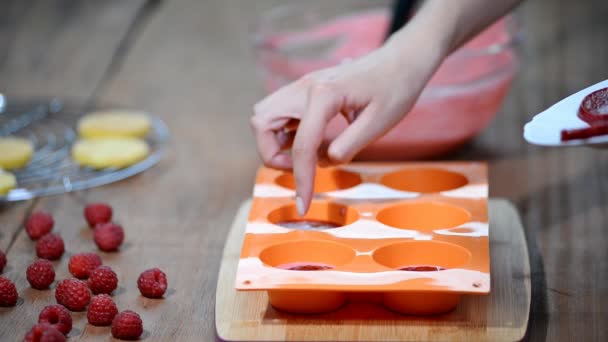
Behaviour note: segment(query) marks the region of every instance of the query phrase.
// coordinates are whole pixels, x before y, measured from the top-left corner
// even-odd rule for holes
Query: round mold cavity
[[[410,202],[396,205],[380,211],[377,216],[377,220],[384,224],[395,228],[404,229],[409,229],[429,232],[438,229],[447,229],[461,225],[470,221],[471,215],[467,210],[453,205],[435,202]]]
[[[260,253],[259,257],[262,262],[270,266],[285,269],[286,265],[291,270],[293,265],[301,268],[308,265],[313,269],[321,265],[325,267],[317,269],[320,271],[330,268],[335,268],[351,262],[356,257],[356,251],[349,246],[334,242],[321,240],[297,240],[274,245],[265,249]]]
[[[386,186],[397,190],[404,191],[424,193],[433,193],[456,189],[468,184],[467,178],[462,174],[441,169],[425,168],[409,169],[389,173],[382,177],[381,183]]]
[[[424,273],[428,272],[428,268],[437,267],[437,271],[444,269],[458,268],[469,263],[471,256],[470,252],[466,249],[460,246],[451,243],[436,241],[407,241],[396,243],[383,246],[375,250],[373,254],[373,259],[379,264],[393,269],[398,270],[410,267],[419,267],[426,270]]]
[[[359,213],[354,209],[343,204],[313,201],[307,214],[303,217],[299,216],[296,205],[295,204],[284,206],[274,210],[268,215],[268,219],[271,223],[283,226],[292,229],[315,230],[320,230],[326,228],[334,228],[350,224],[359,219]],[[301,221],[301,225],[297,224]]]
[[[344,293],[335,291],[317,291],[295,290],[272,290],[268,292],[270,304],[276,309],[285,312],[301,314],[316,314],[328,312],[336,310],[343,306],[346,301],[346,296]]]
[[[314,192],[321,193],[351,188],[362,183],[362,179],[358,174],[334,168],[318,168],[315,177]],[[275,183],[280,186],[293,190],[296,188],[294,175],[291,173],[285,173],[275,178]]]
[[[410,315],[429,315],[446,313],[454,309],[460,301],[460,294],[429,292],[386,292],[383,296],[383,304],[391,310],[400,313]]]

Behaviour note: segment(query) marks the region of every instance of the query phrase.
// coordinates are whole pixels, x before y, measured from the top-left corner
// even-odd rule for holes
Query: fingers
[[[283,150],[290,145],[293,138],[292,130],[297,126],[297,122],[306,107],[307,95],[307,91],[303,89],[302,85],[296,82],[280,89],[262,100],[254,106],[254,116],[251,117],[250,123],[254,132],[259,154],[266,166],[279,169],[291,169],[293,165],[290,154]],[[284,128],[288,128],[286,132]]]
[[[399,121],[402,117],[395,115],[387,116],[382,114],[380,108],[373,103],[369,103],[357,117],[330,145],[327,153],[330,160],[334,163],[346,163],[353,159],[357,153],[383,135]]]
[[[300,216],[304,215],[308,211],[313,195],[315,174],[317,163],[317,152],[321,144],[327,123],[329,119],[338,113],[341,105],[341,100],[328,86],[320,85],[311,88],[308,98],[308,104],[306,113],[302,118],[299,125],[294,142],[292,151],[293,167],[296,184],[296,203]]]
[[[267,166],[280,169],[292,169],[292,163],[290,155],[283,151],[283,146],[286,142],[285,139],[277,131],[273,130],[273,127],[265,122],[262,117],[257,115],[251,118],[251,124],[254,131],[259,154],[262,159]]]

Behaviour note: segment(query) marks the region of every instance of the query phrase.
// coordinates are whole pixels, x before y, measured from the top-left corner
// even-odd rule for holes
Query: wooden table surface
[[[119,274],[120,287],[115,299],[121,309],[132,308],[143,315],[146,341],[214,341],[214,295],[220,259],[229,225],[240,203],[250,196],[255,171],[259,164],[248,124],[252,104],[264,94],[255,73],[250,45],[250,26],[258,14],[281,1],[130,0],[126,1],[0,0],[0,92],[21,99],[55,96],[69,98],[83,106],[117,104],[141,108],[159,114],[168,124],[173,134],[169,151],[161,163],[146,173],[121,182],[91,190],[8,205],[0,208],[0,248],[8,253],[9,263],[3,275],[15,281],[22,299],[16,308],[0,309],[0,341],[19,340],[36,320],[40,308],[54,301],[51,291],[32,291],[25,279],[25,268],[34,258],[33,245],[21,227],[26,214],[35,209],[46,209],[56,217],[57,229],[65,240],[68,253],[95,250],[89,229],[83,227],[82,208],[89,201],[108,201],[115,207],[118,220],[125,225],[127,237],[122,252],[101,255]],[[534,340],[608,341],[608,154],[606,150],[580,149],[541,149],[524,143],[521,128],[532,116],[568,94],[608,77],[608,1],[530,0],[518,10],[525,35],[519,49],[522,56],[522,68],[497,119],[476,141],[452,158],[490,161],[491,196],[504,197],[514,202],[522,215],[531,254],[533,301],[527,338]],[[135,282],[139,272],[155,265],[167,271],[171,289],[165,300],[150,300],[139,297]],[[107,340],[109,329],[89,326],[83,313],[74,315],[76,327],[70,337]],[[57,265],[58,279],[67,277],[67,255]]]

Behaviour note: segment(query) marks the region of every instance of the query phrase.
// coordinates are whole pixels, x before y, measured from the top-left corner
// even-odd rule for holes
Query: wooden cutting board
[[[516,341],[523,338],[527,327],[531,297],[530,268],[524,233],[519,217],[514,207],[507,200],[492,199],[489,206],[490,215],[491,265],[492,288],[489,296],[464,296],[456,310],[446,314],[429,317],[420,317],[399,315],[374,304],[352,302],[336,312],[318,315],[294,315],[277,311],[269,305],[266,292],[237,292],[234,288],[234,279],[250,205],[249,201],[244,203],[239,210],[234,221],[225,246],[217,286],[215,316],[218,339],[226,341],[448,341]]]

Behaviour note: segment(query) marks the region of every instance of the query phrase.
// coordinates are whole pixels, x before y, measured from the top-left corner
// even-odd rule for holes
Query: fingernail
[[[304,216],[305,212],[304,209],[304,205],[303,201],[301,197],[297,196],[296,199],[296,206],[299,216]]]

